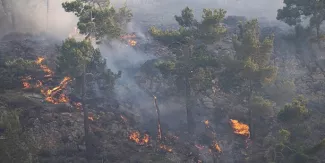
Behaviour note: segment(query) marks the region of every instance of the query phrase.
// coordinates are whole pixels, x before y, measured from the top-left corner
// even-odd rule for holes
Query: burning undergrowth
[[[191,138],[186,137],[183,131],[177,132],[163,125],[167,121],[164,117],[169,115],[161,113],[166,113],[166,106],[164,106],[165,100],[159,101],[160,97],[153,96],[151,91],[143,90],[134,79],[134,73],[129,71],[135,71],[142,63],[151,58],[133,49],[132,44],[122,49],[118,50],[106,49],[101,49],[104,56],[112,63],[108,64],[117,70],[122,70],[124,73],[118,84],[117,88],[124,86],[129,90],[124,93],[119,93],[119,101],[122,105],[119,109],[100,112],[90,113],[88,119],[92,121],[90,125],[91,131],[99,140],[98,148],[109,150],[113,150],[131,153],[142,151],[147,153],[160,155],[168,159],[173,156],[172,162],[197,162],[216,159],[223,154],[224,148],[227,148],[226,144],[223,144],[220,135],[215,128],[213,122],[206,120],[203,122],[206,132],[212,135],[209,139],[209,143],[196,142],[199,136],[196,132]],[[24,77],[21,81],[25,90],[33,89],[37,89],[46,103],[57,105],[66,104],[73,107],[77,113],[66,113],[58,116],[62,119],[71,123],[76,123],[82,127],[82,120],[80,115],[82,108],[80,101],[73,100],[69,98],[69,85],[74,79],[67,76],[57,77],[55,73],[46,63],[45,57],[37,57],[34,62],[40,67],[43,75],[36,75],[32,74]],[[249,135],[248,126],[230,119],[231,125],[225,127],[234,128],[234,134],[238,134],[242,135],[248,139]],[[144,132],[142,124],[147,123],[150,118],[156,121],[150,125],[155,128]],[[134,113],[139,113],[147,112],[150,116],[143,116],[137,117],[129,112]],[[127,62],[123,65],[116,63],[116,61],[123,61]],[[130,38],[125,37],[126,41],[133,39],[131,34]],[[125,99],[130,99],[128,106]],[[122,159],[116,152],[115,156]],[[69,131],[61,131],[68,134]],[[136,124],[140,121],[141,124]],[[95,110],[98,108],[91,108]]]

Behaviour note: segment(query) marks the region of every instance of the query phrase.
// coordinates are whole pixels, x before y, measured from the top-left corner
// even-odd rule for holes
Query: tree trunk
[[[254,131],[253,118],[253,114],[252,110],[250,106],[252,93],[253,92],[252,85],[252,80],[250,80],[249,83],[249,92],[247,102],[248,102],[249,114],[249,125],[250,139],[253,139],[254,137]]]
[[[321,49],[320,36],[320,24],[317,24],[316,27],[316,35],[317,39],[316,37],[317,41],[317,42],[319,49]]]
[[[89,147],[89,125],[88,114],[88,110],[85,104],[86,87],[86,65],[84,65],[83,75],[82,90],[82,105],[84,116],[84,129],[85,135],[84,137],[86,149],[86,158],[89,163],[90,158],[89,155],[90,154]]]
[[[160,120],[160,110],[157,103],[157,99],[155,95],[154,97],[154,104],[156,108],[157,116],[157,137],[158,143],[161,143],[162,137],[161,123]]]
[[[186,47],[185,50],[186,63],[185,63],[187,68],[185,74],[185,97],[186,107],[187,117],[188,131],[189,133],[193,133],[194,131],[195,125],[193,121],[192,109],[191,100],[191,90],[189,82],[189,74],[190,69],[189,71],[190,66],[189,63],[189,59],[191,55],[191,51],[189,47]]]

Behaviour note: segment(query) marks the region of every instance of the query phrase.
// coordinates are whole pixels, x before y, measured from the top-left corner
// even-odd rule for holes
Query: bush
[[[21,130],[21,127],[19,118],[20,112],[16,110],[7,111],[5,110],[0,110],[0,127],[5,132],[1,133],[3,137],[3,140],[0,140],[0,160],[4,162],[11,162],[32,163],[33,161],[32,155],[30,152],[31,146],[30,146],[26,144],[30,144],[25,140]]]
[[[305,117],[308,113],[308,109],[306,108],[307,102],[307,101],[303,96],[299,96],[299,97],[293,100],[291,104],[286,104],[283,109],[282,108],[278,114],[278,119],[282,121],[299,120],[300,120]]]
[[[272,106],[272,102],[260,96],[254,96],[252,99],[251,106],[250,106],[252,110],[255,117],[260,116],[271,116],[273,112]]]
[[[6,90],[10,89],[21,88],[22,87],[21,80],[22,78],[27,76],[38,71],[39,71],[39,69],[34,61],[26,60],[21,58],[13,59],[13,60],[6,58],[0,58],[0,59],[4,59],[0,62],[0,79],[1,77],[0,84],[0,90]]]

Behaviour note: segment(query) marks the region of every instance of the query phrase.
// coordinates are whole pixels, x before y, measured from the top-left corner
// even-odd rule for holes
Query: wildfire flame
[[[69,102],[69,98],[64,94],[63,93],[55,97],[59,92],[66,88],[68,83],[71,81],[70,77],[64,77],[59,86],[55,87],[52,89],[47,89],[43,88],[43,84],[39,79],[36,83],[35,87],[37,88],[41,88],[41,93],[45,96],[45,100],[54,104],[62,103],[66,103]],[[51,77],[55,74],[54,73],[50,68],[45,65],[42,64],[42,62],[46,59],[43,57],[38,57],[35,62],[36,64],[40,66],[40,68],[47,74],[43,77]],[[32,79],[31,76],[28,76],[24,78],[23,77],[22,81],[24,88],[25,89],[30,88],[32,87],[30,83],[28,81]]]
[[[133,132],[129,135],[129,139],[135,142],[140,145],[147,145],[149,142],[150,138],[148,134],[144,134],[144,135],[141,139],[140,133],[139,131],[135,131]]]
[[[205,120],[204,123],[206,128],[210,128],[209,121],[210,120]]]
[[[213,148],[219,152],[223,152],[222,151],[220,147],[217,142],[213,142]]]
[[[27,81],[31,80],[31,76],[27,76],[27,77],[22,78],[23,89],[27,89],[31,88],[31,84]]]
[[[128,44],[131,46],[136,46],[137,42],[134,40],[128,40]]]
[[[71,79],[70,77],[64,77],[64,79],[60,82],[59,86],[55,87],[52,89],[46,89],[48,90],[43,89],[42,88],[41,93],[46,97],[45,100],[51,103],[56,104],[61,103],[65,103],[69,102],[68,96],[67,98],[65,94],[60,94],[58,98],[53,97],[59,92],[66,88],[68,83],[72,80]]]
[[[160,149],[162,149],[168,152],[172,152],[172,148],[169,147],[163,144],[160,144],[159,148],[160,146]]]
[[[74,102],[73,104],[78,110],[82,110],[82,104],[79,102]]]
[[[54,75],[54,72],[50,70],[50,68],[45,65],[42,64],[42,62],[46,59],[43,57],[38,57],[36,61],[36,64],[40,66],[40,67],[43,71],[44,72],[46,73],[45,77],[50,77]]]
[[[69,77],[63,77],[65,78],[61,81],[59,85],[51,89],[49,88],[44,87],[42,82],[38,79],[35,86],[35,88],[40,88],[40,92],[45,96],[45,101],[55,104],[64,103],[68,103],[71,101],[70,100],[63,91],[67,87],[68,83],[72,81],[73,80]],[[50,68],[45,65],[41,63],[46,59],[43,57],[38,57],[35,62],[46,74],[44,77],[51,77],[55,74],[54,73]],[[30,88],[32,87],[30,83],[28,81],[32,80],[31,76],[27,76],[22,79],[22,83],[24,87],[24,89]],[[82,110],[82,104],[79,102],[74,102],[73,104],[78,110]],[[89,120],[94,121],[94,114],[90,112],[88,118]],[[76,28],[76,32],[77,34],[77,30]]]
[[[31,87],[31,86],[28,82],[24,81],[23,84],[24,89],[32,88]]]
[[[119,38],[123,39],[127,39],[128,40],[128,44],[131,46],[136,46],[137,42],[138,41],[133,40],[137,37],[136,36],[135,34],[126,34],[128,35],[124,35]]]
[[[94,114],[91,112],[89,112],[88,117],[89,120],[94,121]]]
[[[241,123],[237,120],[230,119],[230,122],[235,134],[241,135],[249,137],[250,136],[249,127],[248,125]]]

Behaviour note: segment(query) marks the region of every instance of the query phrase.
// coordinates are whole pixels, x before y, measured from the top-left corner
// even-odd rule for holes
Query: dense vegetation
[[[152,26],[148,31],[153,39],[169,49],[174,55],[157,61],[155,65],[165,79],[171,80],[177,89],[175,96],[180,96],[185,102],[187,121],[187,130],[191,136],[195,134],[196,124],[193,111],[199,100],[199,95],[203,94],[216,84],[222,93],[231,95],[236,102],[247,109],[244,115],[236,117],[249,125],[249,137],[246,139],[255,142],[246,148],[240,159],[250,162],[283,163],[320,163],[325,161],[324,155],[325,147],[324,126],[323,95],[323,87],[318,86],[325,78],[315,79],[314,75],[318,73],[325,75],[322,65],[315,54],[317,50],[323,50],[322,40],[323,36],[321,26],[325,19],[325,1],[313,0],[286,0],[284,9],[279,9],[277,19],[295,27],[294,38],[285,40],[294,44],[297,54],[301,48],[302,42],[306,44],[311,64],[301,66],[308,71],[306,77],[313,81],[306,84],[311,89],[314,94],[301,94],[294,91],[295,83],[280,75],[284,71],[272,59],[274,55],[275,33],[262,38],[258,20],[254,19],[238,23],[236,33],[231,33],[234,55],[214,54],[214,46],[230,35],[225,25],[226,11],[222,9],[202,9],[202,20],[195,20],[192,8],[187,7],[182,10],[180,15],[175,15],[175,20],[180,28],[173,30],[162,30]],[[99,49],[94,48],[91,41],[95,40],[97,44],[107,44],[110,40],[119,38],[126,33],[126,25],[132,20],[132,12],[125,6],[119,9],[112,7],[109,1],[96,3],[86,0],[76,0],[71,2],[66,2],[61,5],[68,12],[72,12],[79,18],[78,25],[81,34],[85,34],[85,40],[79,41],[72,38],[66,38],[57,48],[57,56],[53,58],[56,77],[50,82],[59,83],[61,78],[66,77],[71,78],[69,96],[74,97],[82,104],[84,119],[84,139],[86,151],[83,157],[89,161],[94,157],[91,151],[96,145],[92,145],[93,131],[89,130],[89,109],[97,106],[93,103],[98,103],[99,99],[105,101],[115,98],[114,90],[116,82],[121,76],[122,72],[114,73],[108,68],[106,61],[102,56]],[[24,109],[34,109],[39,107],[27,101],[25,105],[12,105],[13,101],[20,101],[15,98],[25,98],[20,96],[8,96],[8,92],[22,92],[22,79],[29,75],[38,76],[44,76],[44,72],[39,69],[36,61],[37,55],[29,58],[10,56],[0,52],[0,135],[5,139],[0,139],[0,162],[39,162],[38,157],[42,152],[32,136],[27,134],[22,124]],[[310,17],[308,27],[301,26],[305,17]],[[301,65],[307,63],[303,58],[295,56]],[[219,110],[215,106],[214,111],[223,116],[226,112]],[[288,98],[290,102],[282,105]],[[308,68],[312,64],[316,69]],[[39,92],[38,87],[33,93]],[[318,46],[315,51],[315,42]],[[100,156],[102,158],[111,156]]]

